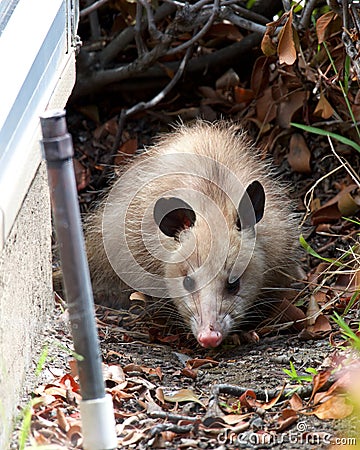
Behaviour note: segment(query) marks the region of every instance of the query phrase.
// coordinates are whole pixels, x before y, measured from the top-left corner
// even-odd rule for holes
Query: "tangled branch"
[[[192,4],[182,0],[163,0],[156,9],[146,0],[138,0],[135,10],[130,14],[129,25],[125,26],[104,45],[97,37],[102,33],[93,25],[99,23],[98,16],[105,8],[110,8],[111,3],[107,0],[98,0],[81,11],[81,18],[90,22],[92,35],[91,44],[82,48],[80,56],[81,66],[72,99],[78,99],[84,96],[101,92],[102,88],[115,84],[124,83],[125,80],[137,81],[140,87],[143,80],[157,80],[161,91],[174,73],[178,73],[182,58],[189,48],[193,49],[186,59],[186,67],[181,68],[181,73],[191,77],[221,68],[225,71],[244,54],[259,44],[267,28],[266,24],[272,21],[273,14],[281,9],[287,11],[290,7],[290,2],[277,0],[272,2],[258,0],[251,11],[241,6],[238,0],[199,0]],[[345,48],[353,63],[354,69],[360,79],[359,44],[355,37],[360,35],[360,20],[357,7],[351,0],[336,1],[327,0],[328,4],[336,13],[341,15],[343,20],[343,40]],[[213,25],[226,23],[234,26],[240,32],[238,38],[227,39],[222,48],[208,50],[208,33]],[[322,2],[318,0],[308,0],[294,25],[301,29],[306,29],[309,25],[314,10]],[[94,41],[100,42],[94,52]],[[126,13],[121,12],[125,19]]]

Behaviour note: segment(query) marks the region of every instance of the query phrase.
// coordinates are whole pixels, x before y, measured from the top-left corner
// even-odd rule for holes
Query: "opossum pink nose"
[[[206,348],[213,347],[217,347],[221,343],[223,339],[223,335],[219,331],[209,330],[205,330],[207,331],[203,331],[199,332],[197,339],[199,343],[201,346]]]

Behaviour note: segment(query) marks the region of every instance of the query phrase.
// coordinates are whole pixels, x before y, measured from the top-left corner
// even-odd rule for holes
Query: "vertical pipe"
[[[43,136],[42,144],[47,165],[49,186],[55,227],[60,253],[63,277],[70,319],[75,351],[80,357],[77,362],[82,397],[81,408],[84,439],[84,448],[98,450],[115,448],[117,444],[111,397],[105,395],[105,388],[102,374],[100,349],[96,327],[92,292],[79,211],[75,178],[72,160],[73,154],[72,140],[66,126],[65,111],[61,110],[47,111],[40,119]]]

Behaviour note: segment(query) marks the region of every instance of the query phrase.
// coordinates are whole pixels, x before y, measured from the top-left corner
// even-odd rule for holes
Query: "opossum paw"
[[[255,344],[259,343],[260,339],[259,335],[253,330],[251,331],[238,333],[232,336],[233,341],[235,345],[247,344],[250,343]]]

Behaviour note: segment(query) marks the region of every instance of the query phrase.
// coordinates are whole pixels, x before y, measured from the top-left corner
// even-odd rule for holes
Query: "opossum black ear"
[[[253,181],[247,188],[245,193],[240,201],[238,208],[238,213],[237,226],[239,230],[249,228],[251,228],[262,219],[264,213],[265,201],[265,193],[264,189],[262,185],[259,181]]]
[[[153,213],[154,215],[154,220],[164,234],[171,237],[175,237],[181,231],[192,226],[195,222],[196,218],[196,214],[190,205],[181,199],[174,197],[168,198],[160,198],[155,204]]]

